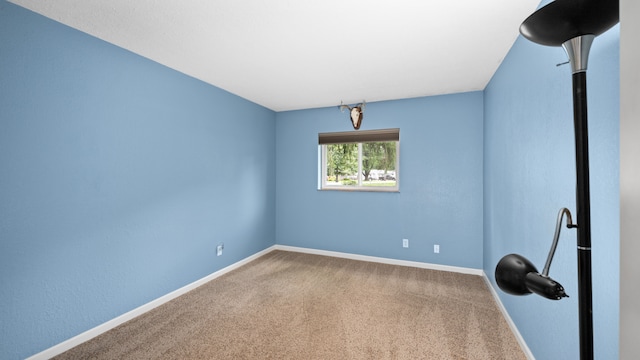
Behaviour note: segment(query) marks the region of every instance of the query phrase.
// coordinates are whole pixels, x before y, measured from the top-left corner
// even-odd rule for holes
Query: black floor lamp
[[[580,359],[593,359],[592,273],[591,256],[591,240],[587,111],[587,97],[586,74],[589,52],[593,39],[619,22],[619,4],[618,0],[557,0],[539,9],[523,22],[520,28],[521,35],[534,42],[549,46],[562,46],[568,55],[572,70],[574,123],[576,156],[576,196],[577,224],[573,224],[569,210],[563,208],[559,213],[554,240],[542,275],[526,258],[516,254],[504,256],[497,265],[495,274],[496,282],[503,291],[516,295],[525,295],[534,292],[550,299],[558,300],[567,296],[562,286],[548,276],[549,267],[555,250],[563,215],[567,214],[567,227],[577,229],[580,355]]]

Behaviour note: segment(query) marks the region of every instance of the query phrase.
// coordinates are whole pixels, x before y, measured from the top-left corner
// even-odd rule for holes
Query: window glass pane
[[[396,187],[396,142],[391,141],[389,142],[371,142],[362,144],[362,164],[363,186],[387,186]]]
[[[327,157],[326,162],[327,166],[326,173],[327,174],[326,185],[333,186],[352,186],[357,185],[358,181],[357,177],[358,169],[358,144],[354,143],[348,143],[346,144],[336,144],[326,145],[327,149],[326,153]]]

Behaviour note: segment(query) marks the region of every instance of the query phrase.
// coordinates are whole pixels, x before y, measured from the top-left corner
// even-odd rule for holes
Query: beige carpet
[[[282,251],[274,251],[258,259],[66,352],[55,359],[493,359],[526,359],[481,277],[477,276]]]

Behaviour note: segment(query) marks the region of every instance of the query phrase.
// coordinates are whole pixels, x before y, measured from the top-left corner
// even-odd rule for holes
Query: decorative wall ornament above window
[[[350,118],[354,129],[357,130],[359,129],[363,118],[363,114],[366,103],[363,99],[363,102],[353,107],[341,103],[339,107],[342,112],[347,108],[350,112]]]

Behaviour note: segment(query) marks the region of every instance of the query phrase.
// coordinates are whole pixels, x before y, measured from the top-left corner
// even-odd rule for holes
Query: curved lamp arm
[[[567,228],[577,228],[577,225],[573,224],[572,219],[571,212],[566,208],[562,208],[558,214],[555,232],[552,245],[542,272],[541,275],[548,278],[548,275],[552,260],[556,250],[561,230],[562,219],[565,214],[567,215]]]

